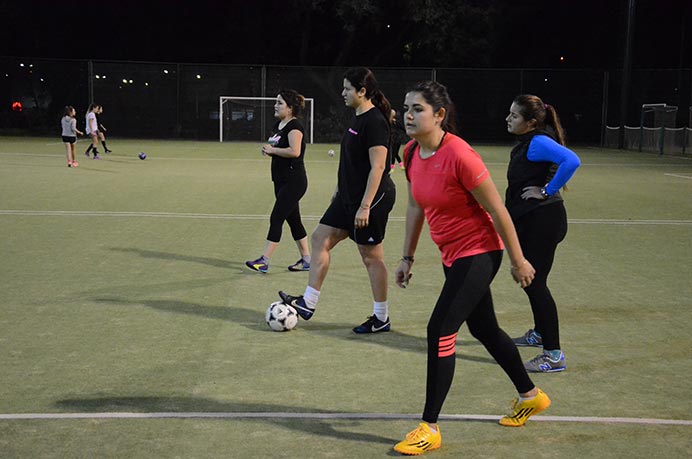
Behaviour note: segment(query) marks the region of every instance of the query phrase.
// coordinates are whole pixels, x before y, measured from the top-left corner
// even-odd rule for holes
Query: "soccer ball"
[[[280,301],[276,301],[270,305],[266,312],[265,319],[268,326],[274,331],[288,331],[294,328],[298,322],[298,316],[296,310],[292,307]]]
[[[334,150],[330,149],[331,150],[328,150],[327,154],[329,155],[327,156],[333,157],[335,154]]]
[[[141,160],[145,160],[147,156],[144,152],[140,152],[138,155],[139,159]]]

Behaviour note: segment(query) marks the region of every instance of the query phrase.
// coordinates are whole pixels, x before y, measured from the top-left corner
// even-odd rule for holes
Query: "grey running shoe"
[[[564,354],[561,351],[559,359],[553,360],[545,351],[523,365],[528,372],[537,373],[547,373],[564,371],[566,367]]]
[[[534,329],[530,329],[522,336],[517,338],[513,338],[512,340],[516,346],[521,346],[542,347],[542,339],[541,335],[537,333]]]

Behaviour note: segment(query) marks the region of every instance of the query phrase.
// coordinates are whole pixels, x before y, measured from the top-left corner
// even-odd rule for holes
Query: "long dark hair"
[[[305,107],[305,100],[304,96],[300,94],[296,91],[292,89],[281,89],[278,94],[283,98],[287,105],[292,111],[293,116],[298,117],[302,112]]]
[[[441,124],[441,128],[446,132],[458,135],[458,131],[456,117],[456,108],[450,97],[446,87],[440,83],[435,81],[423,81],[415,84],[407,93],[415,92],[420,94],[427,103],[432,106],[433,113],[437,113],[440,109],[445,108],[445,117]],[[412,156],[412,153],[417,145],[415,140],[405,155],[405,172],[408,180],[408,171]]]
[[[556,141],[563,146],[566,145],[566,138],[565,133],[556,110],[552,105],[546,104],[536,95],[528,94],[524,94],[516,97],[513,101],[519,108],[519,112],[526,121],[534,119],[537,121],[536,130],[543,130],[548,126],[552,128],[554,132]]]
[[[386,120],[390,121],[391,111],[391,104],[380,89],[377,81],[373,73],[370,69],[363,67],[351,67],[344,73],[343,78],[349,81],[354,88],[358,91],[364,87],[366,90],[365,98],[370,99],[375,106],[384,116]]]

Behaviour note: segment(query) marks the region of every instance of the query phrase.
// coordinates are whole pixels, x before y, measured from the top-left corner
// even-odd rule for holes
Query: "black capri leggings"
[[[457,334],[462,324],[466,322],[472,335],[481,342],[510,378],[519,393],[529,392],[534,386],[523,365],[519,352],[509,336],[500,328],[496,320],[490,288],[490,284],[499,269],[502,259],[502,250],[457,259],[450,268],[444,267],[445,282],[428,324],[427,330],[428,352],[426,398],[423,420],[430,423],[436,423],[444,401],[452,383],[456,364],[455,347]]]
[[[299,202],[307,190],[307,176],[304,174],[297,174],[285,180],[274,182],[274,192],[276,200],[270,216],[270,227],[268,232],[267,239],[272,242],[279,243],[281,239],[283,223],[288,222],[293,239],[297,241],[306,237],[307,234],[302,222],[300,213]]]

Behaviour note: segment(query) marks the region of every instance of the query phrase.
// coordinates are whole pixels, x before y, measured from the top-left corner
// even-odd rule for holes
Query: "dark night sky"
[[[463,2],[477,7],[492,4],[497,11],[485,29],[476,32],[477,39],[487,43],[482,54],[470,54],[456,61],[443,62],[433,53],[404,59],[404,44],[432,32],[413,26],[401,7],[405,0],[371,0],[382,8],[372,22],[356,31],[352,50],[340,54],[348,37],[343,23],[323,11],[311,15],[304,12],[311,3],[332,4],[327,0],[242,1],[234,0],[161,1],[105,0],[95,2],[66,0],[62,2],[25,0],[21,1],[0,1],[0,12],[4,25],[0,35],[3,45],[0,55],[24,57],[257,64],[408,66],[448,65],[462,67],[525,67],[622,68],[627,0],[479,0]],[[633,64],[637,68],[692,68],[692,0],[637,0]],[[455,0],[418,0],[418,4],[436,4],[442,10]],[[369,3],[365,0],[348,0],[354,5]]]

